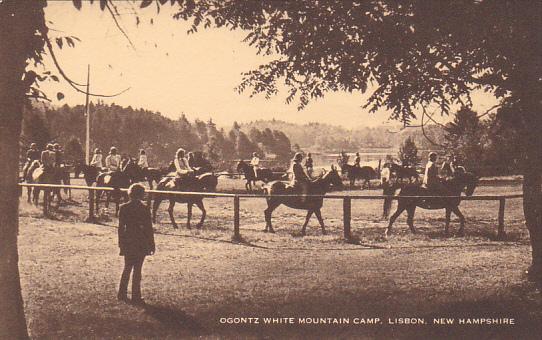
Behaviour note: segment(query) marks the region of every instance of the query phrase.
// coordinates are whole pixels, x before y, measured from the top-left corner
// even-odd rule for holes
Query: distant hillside
[[[399,126],[394,128],[396,131],[390,131],[390,127],[381,126],[372,128],[368,127],[349,129],[329,124],[318,123],[312,122],[304,124],[291,123],[279,120],[257,120],[255,121],[241,124],[241,130],[248,134],[253,129],[263,130],[267,129],[276,130],[280,130],[286,134],[294,146],[297,144],[301,149],[321,152],[354,151],[366,148],[398,148],[401,143],[408,137],[412,137],[420,149],[437,149],[438,147],[430,142],[423,134],[420,128],[408,128],[401,130]],[[443,134],[443,129],[437,126],[433,125],[426,127],[426,133],[430,139],[438,144],[442,144],[444,139]]]

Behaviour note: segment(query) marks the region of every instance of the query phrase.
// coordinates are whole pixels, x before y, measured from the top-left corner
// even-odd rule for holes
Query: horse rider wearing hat
[[[440,180],[438,176],[438,169],[436,164],[437,158],[437,154],[434,152],[430,152],[428,156],[429,160],[426,165],[425,170],[423,182],[423,186],[428,189],[434,189],[440,187]]]
[[[92,159],[90,163],[90,166],[92,166],[100,170],[103,168],[103,156],[101,150],[98,148],[96,148]]]
[[[310,177],[306,174],[301,164],[303,157],[302,153],[298,152],[294,156],[292,169],[293,175],[292,181],[291,183],[294,188],[299,188],[301,192],[302,197],[301,198],[301,202],[305,202],[309,189],[309,185],[311,181]]]
[[[361,166],[360,164],[361,160],[359,152],[356,152],[356,156],[355,158],[354,165],[355,167],[359,167]]]
[[[25,164],[23,168],[23,179],[26,179],[28,170],[33,162],[38,161],[39,161],[41,157],[41,153],[40,152],[37,148],[37,144],[35,143],[31,143],[30,148],[27,150],[26,155],[26,160]]]

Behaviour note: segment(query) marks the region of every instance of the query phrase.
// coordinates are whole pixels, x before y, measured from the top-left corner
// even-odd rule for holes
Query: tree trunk
[[[21,127],[22,113],[25,96],[32,82],[24,77],[28,59],[38,56],[43,46],[43,40],[36,35],[37,30],[45,28],[43,8],[46,3],[35,1],[5,0],[0,2],[0,160],[0,240],[0,339],[24,339],[28,338],[19,274],[17,241],[18,231],[18,212],[19,142]]]
[[[542,168],[541,153],[542,147],[541,138],[537,129],[533,127],[533,131],[531,131],[531,135],[535,132],[536,136],[530,139],[530,143],[527,146],[528,151],[526,156],[523,183],[523,206],[526,225],[529,231],[532,249],[532,264],[529,270],[529,278],[534,281],[542,283],[542,173],[541,175]]]

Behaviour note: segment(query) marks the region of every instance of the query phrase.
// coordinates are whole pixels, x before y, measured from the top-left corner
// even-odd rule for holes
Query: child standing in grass
[[[154,234],[150,212],[147,206],[142,203],[145,190],[142,185],[137,183],[131,185],[128,190],[129,202],[120,206],[119,215],[118,239],[120,251],[120,255],[124,256],[125,262],[120,282],[118,294],[118,299],[122,301],[128,301],[127,290],[130,275],[133,270],[132,279],[132,303],[140,305],[144,305],[144,301],[141,296],[141,285],[142,267],[144,260],[147,255],[153,255],[155,251]]]

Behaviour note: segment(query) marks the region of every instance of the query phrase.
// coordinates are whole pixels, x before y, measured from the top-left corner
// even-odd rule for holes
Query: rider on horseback
[[[313,169],[313,160],[310,152],[309,154],[308,152],[307,157],[305,160],[305,166],[307,173],[310,176],[308,177],[312,177]]]
[[[293,168],[292,166],[293,176],[291,184],[295,188],[299,188],[301,192],[301,202],[305,202],[309,189],[309,184],[311,180],[302,167],[301,162],[303,157],[302,153],[298,152],[294,155],[293,164]]]
[[[143,149],[140,149],[138,163],[137,163],[140,168],[145,169],[149,167],[148,163],[148,159],[146,153],[147,152]]]
[[[23,179],[26,179],[28,171],[32,163],[40,160],[40,153],[38,149],[37,148],[37,144],[35,143],[31,143],[31,145],[26,154],[26,160],[25,164],[23,168]]]
[[[356,158],[355,156],[354,166],[359,168],[360,166],[361,168],[360,163],[361,159],[360,158],[359,152],[356,152]]]
[[[176,181],[175,180],[176,186],[180,185],[182,180],[194,174],[194,168],[190,167],[188,159],[185,156],[186,152],[183,148],[179,148],[176,153],[174,161]]]
[[[96,148],[92,159],[90,163],[90,166],[92,166],[100,170],[103,168],[103,158],[101,150],[98,148]]]
[[[258,178],[258,172],[259,164],[260,160],[257,153],[255,152],[253,152],[252,156],[253,156],[251,160],[250,164],[253,168],[255,178]]]
[[[63,156],[63,152],[61,147],[59,143],[55,143],[53,146],[55,157],[55,167],[58,168],[63,167],[64,161]]]
[[[106,157],[105,162],[106,168],[108,172],[108,173],[111,177],[112,178],[118,175],[118,174],[121,169],[121,157],[117,152],[117,148],[113,146],[113,147],[110,148],[110,152],[108,156]]]
[[[449,155],[445,161],[443,163],[440,170],[440,174],[445,178],[449,178],[453,176],[454,172],[454,156],[450,155]]]
[[[44,171],[49,171],[53,169],[54,169],[56,160],[56,155],[54,151],[54,147],[53,144],[48,143],[46,149],[41,154],[41,162],[44,169]]]

